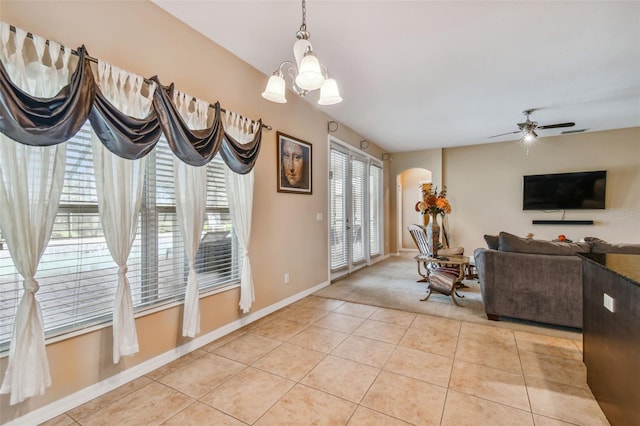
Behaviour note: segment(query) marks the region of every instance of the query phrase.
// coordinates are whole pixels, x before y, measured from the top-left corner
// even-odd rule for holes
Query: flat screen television
[[[560,210],[605,209],[606,171],[589,171],[583,172],[531,175],[523,177],[523,210]]]

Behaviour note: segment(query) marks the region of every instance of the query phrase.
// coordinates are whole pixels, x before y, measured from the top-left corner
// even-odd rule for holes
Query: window
[[[43,255],[36,276],[41,286],[36,296],[42,308],[46,337],[67,333],[72,330],[111,321],[116,288],[118,283],[117,266],[112,259],[105,240],[99,216],[90,141],[90,127],[88,122],[73,139],[67,142],[67,151],[65,180],[59,208],[50,241]],[[177,223],[173,184],[173,155],[163,137],[148,158],[144,187],[144,197],[139,219],[138,231],[129,257],[127,275],[136,312],[183,299],[189,267]],[[217,156],[207,166],[207,215],[196,262],[200,292],[238,284],[241,267],[237,243],[231,222],[224,178],[225,163]],[[23,292],[22,279],[13,264],[7,248],[0,238],[0,350],[6,349],[10,340],[17,307]]]

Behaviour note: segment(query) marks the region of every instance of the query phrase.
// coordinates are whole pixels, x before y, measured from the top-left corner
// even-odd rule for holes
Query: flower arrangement
[[[435,187],[430,184],[422,184],[421,187],[423,200],[416,203],[415,210],[423,215],[434,214],[432,213],[443,215],[451,213],[451,206],[446,196],[446,185],[439,193],[436,186]]]

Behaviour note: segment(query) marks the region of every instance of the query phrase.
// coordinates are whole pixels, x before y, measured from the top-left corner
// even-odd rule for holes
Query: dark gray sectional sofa
[[[489,249],[480,248],[475,250],[474,255],[486,314],[489,319],[497,320],[501,316],[527,320],[576,328],[582,328],[583,318],[582,307],[583,303],[582,260],[575,254],[588,252],[603,253],[621,253],[640,254],[640,244],[611,244],[597,238],[587,237],[584,242],[577,243],[544,241],[523,238],[502,231],[498,236],[485,236]]]

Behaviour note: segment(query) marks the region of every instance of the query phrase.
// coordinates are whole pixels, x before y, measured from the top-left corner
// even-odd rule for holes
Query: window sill
[[[82,328],[73,329],[66,332],[45,338],[45,345],[52,344],[109,327],[112,325],[112,320],[90,325]],[[143,310],[138,311],[134,315],[135,319],[176,307],[184,304],[184,300],[180,300],[164,304],[159,305]],[[200,299],[235,289],[240,287],[240,282],[236,282],[214,288],[200,293],[199,298]],[[5,349],[0,352],[0,359],[8,357],[9,351],[9,345]]]

